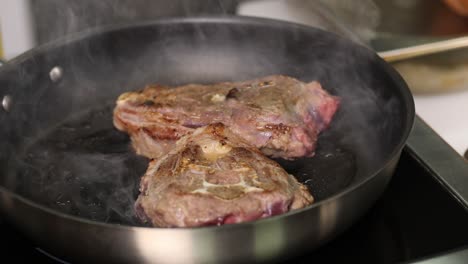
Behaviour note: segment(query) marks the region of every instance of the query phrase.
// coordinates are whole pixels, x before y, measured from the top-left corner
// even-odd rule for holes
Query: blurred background
[[[358,0],[354,1],[340,0],[205,0],[201,1],[185,0],[0,0],[0,59],[9,60],[28,50],[58,38],[97,26],[153,20],[160,17],[227,14],[265,17],[295,22],[321,28],[341,35],[379,52],[468,35],[468,1],[460,0]],[[401,74],[409,85],[415,97],[417,115],[421,117],[459,153],[463,155],[468,147],[468,57],[468,49],[458,49],[454,51],[397,62],[392,64]]]

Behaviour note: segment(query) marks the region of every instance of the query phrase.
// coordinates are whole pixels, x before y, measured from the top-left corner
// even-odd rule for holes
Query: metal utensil
[[[468,36],[432,41],[428,43],[413,45],[407,47],[388,50],[377,53],[387,61],[400,73],[407,83],[413,93],[440,93],[460,90],[468,87],[468,64],[467,60],[468,56]],[[394,41],[399,42],[398,38],[390,38],[389,41]]]
[[[377,53],[388,62],[396,62],[434,54],[446,52],[451,51],[457,49],[464,48],[468,47],[468,36],[463,37],[455,38],[452,39],[442,40],[430,43],[417,45],[409,47],[402,48],[386,51]]]

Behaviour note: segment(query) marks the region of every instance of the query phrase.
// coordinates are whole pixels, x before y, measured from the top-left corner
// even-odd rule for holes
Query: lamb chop
[[[148,169],[141,182],[140,189],[141,193],[136,203],[136,210],[139,217],[155,226],[162,227],[189,227],[238,223],[245,222],[280,214],[309,205],[313,202],[313,198],[304,185],[300,184],[293,176],[288,174],[280,165],[266,157],[257,149],[232,132],[222,124],[213,124],[208,126],[196,129],[193,133],[184,137],[177,142],[176,147],[160,159],[151,161]]]
[[[290,77],[279,75],[275,75],[257,79],[240,82],[226,82],[208,85],[190,84],[173,88],[159,85],[148,86],[141,91],[124,93],[118,98],[116,107],[114,111],[114,124],[117,128],[130,134],[133,146],[137,153],[150,158],[157,158],[174,148],[175,142],[183,136],[191,133],[197,128],[219,122],[224,124],[233,132],[269,156],[290,159],[306,156],[313,156],[318,134],[328,127],[339,105],[339,101],[337,97],[331,95],[316,81],[305,83]]]

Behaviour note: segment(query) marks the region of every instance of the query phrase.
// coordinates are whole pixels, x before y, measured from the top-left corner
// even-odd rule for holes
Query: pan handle
[[[388,62],[394,62],[402,60],[409,59],[426,55],[441,53],[452,50],[462,48],[468,47],[468,36],[467,36],[438,41],[430,43],[392,50],[387,51],[379,52],[379,56],[386,60]]]

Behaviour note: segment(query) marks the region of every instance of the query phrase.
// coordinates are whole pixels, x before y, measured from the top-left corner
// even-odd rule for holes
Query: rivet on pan
[[[50,78],[53,82],[55,82],[59,81],[62,77],[63,73],[63,69],[61,67],[57,66],[56,66],[52,68],[49,74]]]
[[[5,111],[9,112],[12,106],[12,97],[9,95],[5,95],[2,100],[2,106]]]

